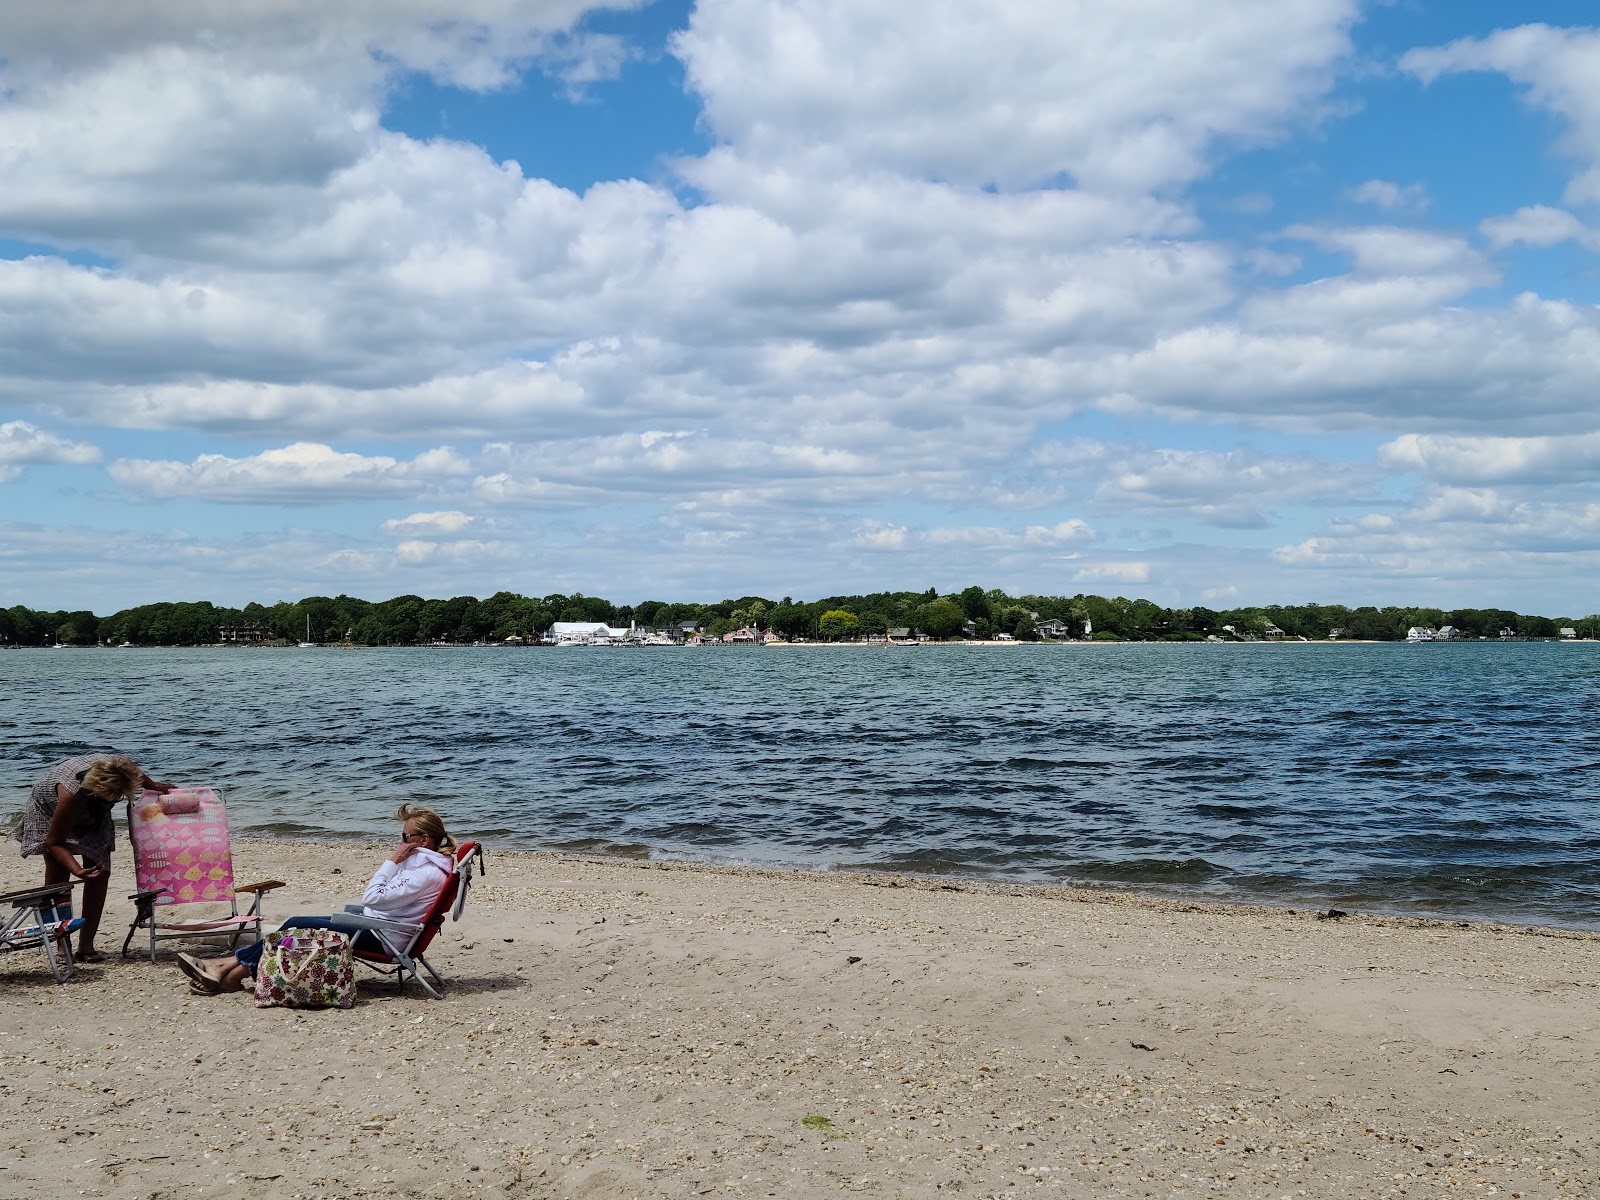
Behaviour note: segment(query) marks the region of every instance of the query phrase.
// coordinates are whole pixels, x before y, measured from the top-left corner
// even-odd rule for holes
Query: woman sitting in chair
[[[450,852],[456,848],[440,817],[430,809],[402,804],[394,816],[402,823],[402,842],[377,869],[362,898],[365,915],[410,923],[420,923],[456,867]],[[202,959],[179,953],[178,965],[190,979],[192,990],[205,995],[242,990],[246,979],[255,974],[264,949],[264,942],[255,942],[220,958]],[[298,928],[337,929],[337,918],[322,916],[294,916],[283,922],[279,930]],[[371,930],[360,930],[351,941],[354,948],[386,953],[396,950]]]

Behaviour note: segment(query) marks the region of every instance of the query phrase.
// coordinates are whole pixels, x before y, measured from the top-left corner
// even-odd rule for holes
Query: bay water
[[[134,755],[157,779],[218,787],[239,835],[389,841],[400,801],[424,802],[491,849],[537,849],[1113,888],[1206,899],[1600,929],[1600,644],[1437,643],[720,648],[44,649],[0,652],[0,812],[17,810],[41,770],[67,755],[112,746]],[[0,858],[0,885],[31,883],[39,865],[13,857]]]

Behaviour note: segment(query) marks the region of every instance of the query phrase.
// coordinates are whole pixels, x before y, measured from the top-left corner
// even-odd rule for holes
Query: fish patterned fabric
[[[226,809],[220,796],[210,787],[176,789],[163,796],[147,791],[130,804],[129,832],[135,854],[137,883],[141,891],[168,889],[155,902],[160,905],[233,900],[234,882]]]

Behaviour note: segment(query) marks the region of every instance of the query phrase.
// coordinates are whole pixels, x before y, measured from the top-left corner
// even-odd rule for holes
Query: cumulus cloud
[[[1463,38],[1444,46],[1414,49],[1402,57],[1400,66],[1428,84],[1446,74],[1487,70],[1503,74],[1522,87],[1529,102],[1564,117],[1569,126],[1560,147],[1585,165],[1565,189],[1568,203],[1600,203],[1600,112],[1595,81],[1600,78],[1600,32],[1592,28],[1562,29],[1543,24],[1530,24],[1497,31],[1484,38]]]
[[[995,0],[979,8],[954,0],[908,6],[895,0],[819,0],[779,5],[703,0],[676,46],[715,133],[753,160],[803,162],[834,175],[851,166],[1017,188],[1067,176],[1089,190],[1137,193],[1198,176],[1216,139],[1269,140],[1313,106],[1330,81],[1330,68],[1350,51],[1346,34],[1358,7],[1344,0],[1309,0],[1291,5],[1251,0],[1220,7],[1191,0],[1130,0],[1112,5],[1065,0],[1044,11],[1029,0]]]
[[[521,513],[537,514],[544,562],[578,588],[635,587],[643,563],[663,582],[766,569],[762,555],[849,577],[866,563],[1017,578],[1164,580],[1168,559],[1107,557],[1084,519],[1142,518],[1260,529],[1293,507],[1358,502],[1375,486],[1373,468],[1300,456],[1077,441],[1031,455],[1038,433],[1090,412],[1309,431],[1415,432],[1384,449],[1380,466],[1470,488],[1583,469],[1570,448],[1447,444],[1440,438],[1541,437],[1591,429],[1600,322],[1593,307],[1530,293],[1499,304],[1500,266],[1462,236],[1394,224],[1342,226],[1308,218],[1249,244],[1211,240],[1189,187],[1239,147],[1262,147],[1321,122],[1360,7],[1355,0],[1129,0],[1124,4],[873,0],[702,0],[674,45],[713,148],[649,181],[613,179],[570,191],[480,147],[385,129],[385,104],[418,71],[449,87],[500,88],[540,69],[575,96],[631,67],[636,49],[584,26],[585,0],[356,0],[328,13],[302,0],[85,1],[0,14],[0,233],[47,249],[0,266],[0,412],[279,449],[112,463],[111,476],[137,496],[299,506],[387,498],[396,515],[353,536],[308,537],[302,558],[344,579],[452,580],[450,563],[484,562]],[[1569,153],[1600,163],[1600,121],[1588,109],[1591,45],[1573,33],[1534,29],[1407,57],[1408,71],[1504,70],[1570,123]],[[1593,240],[1578,216],[1535,205],[1481,224],[1495,250]],[[1375,177],[1348,194],[1394,223],[1425,211],[1425,190]],[[560,547],[597,548],[625,567],[586,567]],[[1273,199],[1251,190],[1233,208],[1259,217]],[[0,436],[0,473],[20,470]]]
[[[69,441],[25,421],[0,422],[0,483],[19,478],[23,467],[30,465],[78,465],[98,462],[102,456],[98,447],[88,443]]]
[[[1487,239],[1498,248],[1520,243],[1538,247],[1548,247],[1567,241],[1576,241],[1594,248],[1600,247],[1600,238],[1571,213],[1544,205],[1523,207],[1509,216],[1487,218],[1479,227]]]
[[[567,29],[587,10],[637,8],[639,0],[460,0],[349,0],[332,9],[313,0],[151,0],[132,7],[113,0],[80,0],[69,11],[46,5],[8,11],[5,18],[9,69],[27,75],[27,64],[66,64],[76,67],[156,44],[239,56],[247,67],[275,63],[300,75],[344,77],[356,61],[369,60],[373,71],[396,68],[430,73],[443,82],[481,90],[510,83],[512,68],[536,55],[550,35]]]
[[[1484,437],[1406,434],[1379,447],[1379,461],[1389,469],[1418,471],[1436,482],[1458,485],[1520,483],[1526,484],[1591,483],[1600,478],[1600,432],[1591,431],[1560,436],[1526,437]]]
[[[114,479],[131,490],[156,498],[188,497],[226,503],[302,504],[412,494],[427,485],[469,474],[470,464],[448,447],[425,452],[408,462],[386,457],[334,451],[330,446],[313,443],[297,443],[244,458],[232,458],[218,454],[203,454],[188,464],[173,461],[118,459],[107,468]]]

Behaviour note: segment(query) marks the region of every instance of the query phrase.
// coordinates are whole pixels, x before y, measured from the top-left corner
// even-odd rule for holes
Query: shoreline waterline
[[[1088,884],[1033,883],[960,874],[934,875],[892,870],[822,869],[788,865],[740,863],[668,856],[609,853],[552,848],[499,848],[483,843],[494,858],[522,859],[529,863],[566,863],[650,871],[686,872],[772,884],[827,884],[1038,900],[1042,902],[1131,907],[1154,913],[1191,913],[1251,919],[1289,917],[1321,921],[1367,923],[1394,928],[1475,929],[1494,932],[1600,941],[1600,921],[1591,927],[1505,921],[1485,917],[1435,916],[1363,908],[1344,910],[1327,901],[1314,905],[1221,899],[1177,890],[1165,892]],[[325,851],[362,850],[376,861],[394,847],[358,835],[337,839],[300,837],[270,840],[236,836],[237,856],[246,856],[282,843]],[[463,835],[477,840],[470,830]]]

